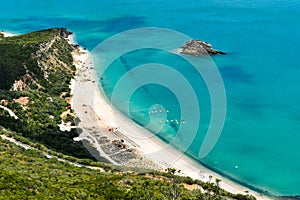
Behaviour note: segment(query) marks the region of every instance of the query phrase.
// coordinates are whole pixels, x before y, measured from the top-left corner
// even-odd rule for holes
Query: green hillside
[[[84,147],[81,142],[74,142],[73,138],[78,136],[77,129],[70,132],[62,132],[57,125],[63,121],[71,121],[73,124],[74,116],[68,115],[66,119],[62,119],[61,115],[69,104],[67,102],[70,91],[69,85],[71,80],[75,73],[75,69],[71,53],[74,49],[65,39],[70,33],[63,29],[49,29],[22,35],[0,39],[0,68],[2,72],[0,75],[0,103],[13,111],[20,119],[14,119],[0,109],[0,125],[34,141],[43,144],[49,148],[65,154],[71,155],[82,158],[93,158]],[[25,103],[19,103],[25,99]]]
[[[167,173],[162,173],[153,171],[147,172],[142,169],[137,169],[114,166],[106,164],[96,164],[95,169],[90,169],[83,167],[77,167],[71,164],[65,162],[59,161],[55,158],[46,158],[42,151],[30,149],[28,150],[6,141],[0,139],[0,199],[121,199],[158,199],[249,199],[253,199],[251,196],[233,195],[221,189],[213,183],[203,183],[199,181],[193,181],[191,178],[174,176],[171,172]],[[204,194],[202,188],[207,189]]]

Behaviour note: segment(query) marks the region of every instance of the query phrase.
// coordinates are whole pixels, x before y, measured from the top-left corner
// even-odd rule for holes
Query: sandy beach
[[[202,166],[198,163],[170,146],[166,144],[152,134],[129,119],[110,105],[101,87],[98,87],[98,81],[90,53],[86,50],[80,47],[73,54],[74,60],[77,70],[76,76],[71,85],[73,97],[72,102],[72,107],[81,121],[78,126],[83,130],[79,137],[74,140],[88,140],[93,147],[97,149],[96,155],[99,152],[100,157],[105,159],[112,163],[116,164],[140,167],[150,168],[164,171],[167,167],[173,167],[181,171],[179,175],[189,176],[195,179],[199,179],[203,181],[213,181],[221,178],[220,187],[232,193],[251,194],[258,199],[269,199],[269,198],[236,183]],[[68,39],[70,43],[75,44],[72,34]]]
[[[17,35],[12,33],[1,31],[0,30],[1,35],[2,33],[4,37],[11,37]]]

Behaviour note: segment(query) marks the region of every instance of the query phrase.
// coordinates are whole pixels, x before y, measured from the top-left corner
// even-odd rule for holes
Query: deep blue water
[[[109,1],[105,0],[88,2],[80,0],[76,2],[69,0],[43,2],[34,0],[20,1],[0,1],[0,29],[18,33],[22,33],[50,27],[66,27],[75,33],[78,42],[90,50],[96,47],[100,42],[117,33],[130,29],[149,26],[173,29],[188,35],[193,38],[208,41],[216,48],[228,52],[228,54],[213,57],[223,79],[227,97],[227,113],[224,128],[216,146],[210,154],[200,161],[212,168],[221,171],[225,174],[249,185],[277,194],[300,194],[300,122],[300,85],[300,58],[298,54],[300,29],[298,22],[300,18],[300,1],[282,1],[258,0],[249,2],[244,0],[220,1],[154,1]],[[188,78],[200,99],[201,119],[200,126],[197,136],[188,151],[189,155],[197,158],[200,145],[210,122],[211,106],[208,92],[201,77],[194,75],[193,70],[189,68],[182,68],[187,65],[179,58],[167,52],[162,52],[149,49],[131,52],[116,60],[107,71],[104,76],[103,86],[109,97],[113,89],[114,84],[124,73],[138,65],[151,62],[163,63],[173,67]],[[149,108],[154,104],[161,104],[171,111],[168,115],[168,120],[182,120],[178,102],[175,97],[168,89],[158,85],[150,84],[137,90],[132,96],[129,102],[131,117],[142,125],[146,125],[149,121]],[[177,123],[167,123],[159,135],[167,140],[171,140],[176,133]],[[124,102],[117,102],[120,109],[124,109]]]

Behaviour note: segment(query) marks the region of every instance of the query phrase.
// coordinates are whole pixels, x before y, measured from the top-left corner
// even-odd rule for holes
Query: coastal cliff
[[[9,37],[0,37],[0,98],[2,106],[13,111],[18,118],[12,118],[6,110],[1,109],[0,120],[0,126],[6,129],[9,129],[35,142],[42,144],[51,149],[65,154],[83,158],[93,158],[86,150],[81,142],[74,142],[73,138],[79,135],[75,129],[68,132],[61,131],[57,124],[65,123],[74,124],[75,115],[68,109],[70,97],[70,90],[69,86],[72,77],[74,77],[76,68],[73,64],[72,52],[75,48],[66,41],[66,37],[71,33],[62,28],[55,28]]]
[[[49,29],[47,30],[39,31],[22,35],[11,37],[3,37],[0,41],[1,46],[0,53],[1,64],[0,69],[5,78],[1,76],[0,83],[0,89],[7,90],[19,91],[38,88],[44,90],[51,88],[53,88],[52,92],[59,93],[61,83],[68,82],[75,71],[72,62],[72,57],[71,52],[75,49],[64,40],[71,33],[66,31],[66,29]],[[56,78],[60,76],[60,83]]]

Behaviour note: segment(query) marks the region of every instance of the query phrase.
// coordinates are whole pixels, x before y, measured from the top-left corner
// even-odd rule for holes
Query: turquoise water
[[[225,85],[227,97],[227,114],[224,128],[218,143],[210,154],[200,161],[208,166],[242,182],[263,190],[276,194],[296,195],[300,193],[300,157],[299,153],[300,147],[300,89],[299,85],[300,77],[300,59],[298,55],[300,28],[298,24],[300,17],[300,1],[253,1],[249,2],[244,0],[228,1],[210,1],[200,2],[188,0],[184,1],[110,1],[104,0],[87,3],[83,1],[74,2],[69,0],[43,2],[34,0],[22,1],[0,1],[0,29],[19,33],[52,27],[66,27],[75,33],[77,41],[91,50],[100,42],[115,34],[129,29],[148,26],[162,27],[177,30],[194,38],[208,41],[213,44],[215,48],[228,52],[225,56],[217,56],[213,58],[222,76]],[[150,49],[134,52],[124,55],[130,69],[139,64],[155,60],[170,65],[184,73],[196,87],[197,95],[201,100],[199,106],[201,110],[201,121],[197,137],[187,152],[192,156],[198,157],[199,146],[209,123],[211,113],[209,96],[201,77],[193,76],[193,71],[181,69],[182,64],[179,58],[174,59],[171,54],[158,52]],[[149,108],[154,104],[159,103],[171,110],[167,118],[181,120],[180,111],[175,96],[165,88],[157,85],[147,85],[134,93],[130,102],[130,112],[135,121],[143,125],[149,122]],[[126,73],[126,69],[121,60],[116,60],[105,74],[103,84],[109,97],[115,82],[122,73]],[[176,126],[166,125],[159,135],[167,140],[171,140],[176,133]],[[126,106],[119,102],[120,109]]]

